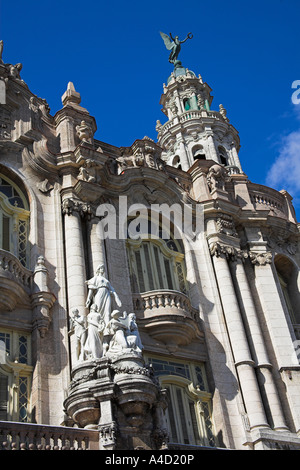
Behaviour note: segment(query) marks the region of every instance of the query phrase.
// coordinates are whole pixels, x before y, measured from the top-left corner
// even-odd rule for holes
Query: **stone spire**
[[[81,101],[81,98],[80,93],[76,92],[74,85],[72,82],[69,82],[66,90],[62,97],[62,100],[63,106],[69,105],[73,106],[74,105],[79,105]]]

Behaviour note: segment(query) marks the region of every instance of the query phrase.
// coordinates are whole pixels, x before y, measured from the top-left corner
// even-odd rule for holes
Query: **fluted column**
[[[251,355],[235,291],[226,255],[220,248],[213,246],[211,250],[216,277],[228,332],[240,385],[243,398],[250,425],[250,428],[261,427],[269,427],[265,413],[260,393],[254,368],[255,364]]]
[[[96,270],[99,265],[104,264],[106,272],[107,271],[106,260],[105,245],[103,235],[103,226],[99,223],[99,219],[93,216],[88,222],[88,234],[89,244],[88,248],[89,252],[89,259],[91,271],[90,274],[91,278],[95,274]]]
[[[276,281],[272,259],[272,254],[269,252],[256,252],[250,251],[249,255],[251,260],[254,265],[255,277],[255,283],[268,330],[276,358],[278,367],[286,387],[286,396],[290,404],[290,408],[293,418],[296,431],[300,432],[299,376],[300,368],[295,349],[297,342],[294,331],[290,328],[286,317],[288,314],[284,308],[280,293],[280,288]]]
[[[242,259],[239,256],[231,259],[229,263],[237,294],[239,298],[241,311],[244,318],[244,322],[248,325],[250,342],[250,347],[253,358],[257,364],[258,380],[264,393],[265,400],[267,401],[266,405],[269,410],[273,423],[274,429],[287,429],[279,397],[272,373],[272,366],[270,363],[264,340],[252,296]]]
[[[67,280],[68,303],[69,315],[74,308],[78,309],[80,315],[86,315],[86,310],[85,306],[87,295],[87,291],[85,282],[87,277],[86,272],[86,268],[81,219],[89,210],[88,206],[80,201],[68,198],[63,201],[62,206],[64,217],[65,251],[66,260]],[[71,345],[71,354],[72,364],[76,363],[76,347],[74,334],[70,339]]]

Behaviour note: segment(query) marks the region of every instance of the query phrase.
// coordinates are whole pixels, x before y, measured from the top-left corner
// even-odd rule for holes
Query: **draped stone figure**
[[[98,266],[95,276],[86,282],[88,287],[88,295],[86,303],[86,307],[89,308],[93,304],[97,305],[97,310],[103,321],[107,325],[110,319],[112,307],[112,297],[113,297],[118,307],[121,307],[121,302],[117,294],[112,286],[109,282],[104,275],[105,271],[104,264]]]
[[[76,339],[76,354],[77,360],[83,360],[84,358],[84,346],[86,341],[87,331],[85,320],[84,316],[80,316],[78,309],[73,309],[70,316],[70,325],[71,331],[73,331],[75,335]]]
[[[103,350],[102,343],[103,334],[104,326],[104,322],[102,319],[100,314],[98,312],[97,307],[94,303],[90,308],[90,312],[87,316],[87,322],[88,326],[87,331],[87,337],[85,345],[85,351],[87,356],[91,356],[93,358],[101,358]]]
[[[111,354],[119,354],[122,350],[127,349],[140,354],[143,348],[139,334],[135,314],[123,312],[123,316],[119,310],[112,310],[112,306],[113,298],[118,307],[121,307],[121,302],[116,292],[108,280],[104,275],[105,271],[103,263],[97,267],[95,276],[86,282],[88,289],[88,294],[85,307],[89,308],[89,314],[85,317],[80,316],[78,310],[74,309],[71,314],[72,330],[76,336],[77,360],[81,361],[93,359],[99,359],[107,354],[108,350]]]

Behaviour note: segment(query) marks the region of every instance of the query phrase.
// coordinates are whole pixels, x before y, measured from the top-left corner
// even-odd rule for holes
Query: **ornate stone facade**
[[[81,96],[70,81],[62,98],[62,108],[52,115],[46,101],[33,94],[21,77],[22,64],[14,65],[0,62],[0,78],[5,84],[6,103],[0,108],[0,287],[0,377],[1,395],[0,420],[64,428],[96,434],[100,450],[190,448],[215,447],[235,449],[300,449],[300,369],[298,352],[300,337],[299,262],[299,230],[289,193],[252,183],[243,172],[238,155],[240,145],[237,131],[230,122],[223,104],[213,111],[211,89],[200,76],[182,66],[176,66],[164,86],[161,101],[167,122],[156,121],[157,143],[147,137],[137,140],[129,147],[118,148],[95,138],[96,121],[81,104]],[[165,220],[159,217],[150,227],[150,211],[154,208],[166,217],[171,205],[178,209],[189,206],[194,219],[201,208],[201,222],[193,237],[176,237],[177,222],[175,213],[169,213],[170,230],[165,237]],[[132,239],[129,234],[134,227],[140,236]]]

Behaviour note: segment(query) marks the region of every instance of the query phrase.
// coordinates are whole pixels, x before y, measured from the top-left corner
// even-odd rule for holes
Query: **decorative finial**
[[[66,92],[63,94],[62,98],[62,102],[64,106],[71,103],[80,104],[81,100],[81,98],[80,93],[76,92],[74,85],[72,82],[69,82],[67,88]]]

